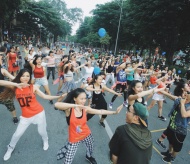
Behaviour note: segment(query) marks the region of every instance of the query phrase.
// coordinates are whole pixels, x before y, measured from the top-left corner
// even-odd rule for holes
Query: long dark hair
[[[74,98],[77,98],[81,93],[85,93],[86,94],[85,90],[81,88],[78,88],[74,90],[68,93],[68,94],[64,101],[66,103],[75,103]]]
[[[183,88],[184,88],[186,83],[184,82],[179,82],[174,90],[174,95],[177,96],[182,96],[183,92]]]
[[[138,80],[134,80],[134,82],[133,80],[129,87],[128,91],[128,95],[135,95],[135,92],[133,88],[135,87],[137,83],[143,83]]]
[[[90,85],[94,84],[100,75],[101,77],[101,74],[96,74],[98,75],[95,75],[90,83]]]
[[[2,100],[11,99],[15,97],[15,92],[16,88],[13,89],[9,88],[5,88],[3,92],[1,92],[0,96],[0,100]],[[28,84],[31,84],[31,75],[29,70],[27,69],[21,69],[18,74],[15,78],[15,79],[12,80],[12,82],[19,83],[21,83],[20,79],[22,75],[26,72],[28,72],[30,76],[30,80],[29,80]]]
[[[67,74],[69,70],[69,66],[65,66],[67,67],[64,66],[69,63],[71,64],[71,63],[72,62],[68,61],[64,63],[63,70],[64,73]],[[74,70],[73,65],[72,65],[70,70],[71,70],[72,73]]]
[[[43,59],[42,58],[42,57],[38,55],[35,55],[35,57],[33,61],[33,64],[36,65],[37,65],[36,59],[37,60],[39,58]]]

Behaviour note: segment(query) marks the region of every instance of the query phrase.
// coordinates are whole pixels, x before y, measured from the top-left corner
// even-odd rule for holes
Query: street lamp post
[[[120,29],[120,25],[122,14],[123,0],[122,0],[121,7],[119,4],[120,8],[120,15],[118,27],[116,39],[115,48],[114,53],[114,57],[116,55],[117,45],[118,41],[118,37]]]

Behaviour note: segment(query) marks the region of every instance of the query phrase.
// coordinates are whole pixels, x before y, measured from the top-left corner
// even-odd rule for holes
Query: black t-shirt
[[[152,145],[150,146],[146,149],[141,149],[135,145],[127,133],[124,127],[127,125],[122,125],[117,128],[115,133],[112,138],[109,144],[110,149],[110,153],[113,154],[118,157],[117,164],[143,164],[149,164],[150,162],[151,157],[152,153]]]

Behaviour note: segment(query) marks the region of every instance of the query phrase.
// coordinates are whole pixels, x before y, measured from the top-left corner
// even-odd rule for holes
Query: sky
[[[92,14],[90,14],[90,11],[96,8],[96,4],[105,4],[106,2],[110,2],[113,0],[64,0],[67,5],[67,8],[73,8],[78,7],[76,8],[81,8],[83,12],[83,19],[86,16],[92,16]],[[74,35],[79,26],[79,24],[75,24],[77,25],[73,26],[72,31],[72,35]]]

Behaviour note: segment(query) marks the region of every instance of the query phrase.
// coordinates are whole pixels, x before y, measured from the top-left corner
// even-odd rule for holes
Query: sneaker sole
[[[173,163],[175,161],[169,161],[171,162],[164,161],[163,157],[162,160],[162,161],[166,163]]]
[[[3,159],[4,161],[8,161],[11,157],[13,152],[14,152],[15,149],[14,149],[11,154],[9,158],[8,159],[4,159],[4,156]]]
[[[104,128],[106,127],[104,126],[102,126],[100,122],[99,121],[99,125],[103,127]]]
[[[89,162],[91,161],[86,158],[87,161],[91,164],[93,163]]]

